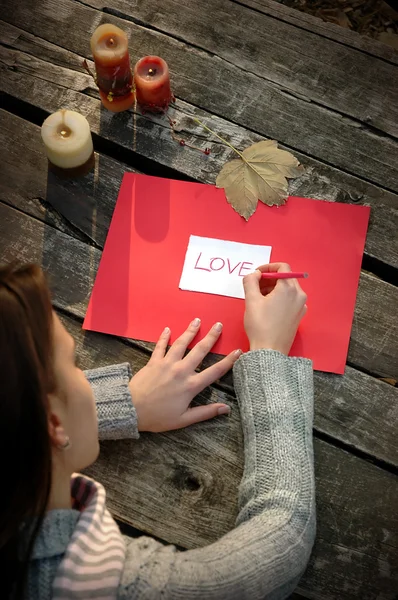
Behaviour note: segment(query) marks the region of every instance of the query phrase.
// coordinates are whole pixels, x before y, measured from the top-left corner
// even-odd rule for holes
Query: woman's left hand
[[[234,351],[223,359],[199,373],[195,370],[209,352],[221,334],[222,327],[220,323],[215,324],[206,336],[184,357],[187,348],[200,329],[200,319],[194,319],[188,328],[174,343],[166,354],[170,333],[168,327],[163,331],[150,359],[145,367],[140,370],[130,381],[129,386],[137,416],[139,431],[161,432],[178,429],[224,414],[229,414],[230,410],[227,404],[216,403],[189,408],[192,399],[206,387],[221,377],[230,369],[241,354],[240,350]]]

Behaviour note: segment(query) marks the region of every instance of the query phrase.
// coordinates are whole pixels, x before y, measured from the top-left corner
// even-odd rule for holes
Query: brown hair
[[[0,563],[4,569],[1,586],[6,598],[18,598],[23,596],[28,567],[28,561],[47,506],[51,487],[51,447],[47,421],[48,394],[55,389],[52,352],[52,310],[49,292],[42,269],[35,265],[18,266],[8,265],[0,269],[0,471],[3,482],[0,498]],[[35,524],[24,529],[24,523]]]

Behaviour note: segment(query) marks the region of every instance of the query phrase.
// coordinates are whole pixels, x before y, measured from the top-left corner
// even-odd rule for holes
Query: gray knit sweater
[[[244,436],[244,451],[245,467],[239,493],[239,513],[235,529],[216,542],[204,548],[179,553],[174,546],[165,546],[149,537],[134,539],[126,538],[127,549],[124,569],[118,592],[118,600],[162,599],[167,600],[237,600],[284,599],[293,591],[308,562],[315,535],[315,506],[312,437],[313,405],[313,379],[311,362],[305,359],[289,358],[271,349],[245,353],[234,365],[234,381],[238,399]],[[137,421],[128,386],[130,367],[125,364],[86,372],[97,399],[100,439],[138,438]],[[80,515],[76,510],[51,510],[47,515],[35,544],[29,571],[27,596],[29,600],[50,600],[53,580]]]

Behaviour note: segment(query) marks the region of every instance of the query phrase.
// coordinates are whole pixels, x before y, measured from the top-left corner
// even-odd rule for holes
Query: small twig
[[[235,147],[226,140],[219,135],[208,127],[197,118],[193,116],[191,118],[205,129],[217,137],[228,146],[237,154],[239,155],[239,156],[247,166],[249,168],[253,171],[260,177],[261,177],[261,175],[255,166],[244,157],[242,153],[238,151]]]
[[[84,59],[82,63],[83,68],[84,68],[93,79],[96,83],[96,77],[92,70],[90,68],[88,64],[86,59]]]
[[[175,129],[174,129],[176,121],[175,121],[168,115],[166,115],[169,122],[171,136],[173,140],[178,142],[181,146],[185,146],[198,151],[206,155],[210,155],[211,149],[206,147],[203,151],[203,149],[188,143],[182,138],[176,135]]]
[[[246,163],[247,162],[242,153],[238,150],[230,143],[210,128],[202,122],[196,117],[182,110],[174,103],[170,105],[175,109],[194,121],[201,126],[210,133],[215,136],[225,145],[229,147]],[[170,122],[171,123],[170,116],[169,118]]]
[[[193,116],[191,116],[191,118],[205,129],[218,138],[225,144],[231,148],[232,150],[240,156],[244,162],[247,162],[242,153],[238,151],[235,147],[226,140],[203,123],[197,118]]]

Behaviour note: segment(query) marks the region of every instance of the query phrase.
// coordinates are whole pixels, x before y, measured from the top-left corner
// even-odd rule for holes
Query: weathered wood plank
[[[392,475],[377,484],[382,471],[375,467],[347,454],[342,458],[342,451],[330,448],[321,441],[314,441],[317,494],[317,538],[309,567],[298,588],[298,592],[309,590],[311,598],[351,599],[366,598],[375,600],[383,597],[393,600],[397,590],[398,563],[396,546],[397,542],[396,477]],[[376,492],[378,484],[381,488]]]
[[[196,49],[158,32],[138,26],[131,22],[108,15],[71,0],[64,0],[60,6],[55,0],[46,0],[46,10],[41,9],[42,4],[37,1],[28,7],[22,2],[7,5],[1,16],[4,20],[55,43],[59,41],[59,31],[63,31],[62,46],[84,56],[89,54],[89,35],[101,22],[108,21],[123,27],[130,36],[130,48],[133,57],[153,53],[163,55],[171,67],[176,95],[193,104],[251,129],[262,135],[272,137],[291,147],[393,190],[398,190],[398,166],[390,159],[397,154],[398,144],[396,140],[375,133],[356,121],[325,108],[294,96],[279,86],[245,71],[218,57]],[[28,82],[10,72],[3,89],[18,96],[22,91],[18,84],[28,88]],[[209,73],[214,73],[215,77],[209,87]],[[72,13],[74,22],[74,28],[68,26]]]
[[[398,424],[398,388],[378,380],[353,368],[347,366],[344,377],[318,372],[314,372],[315,400],[315,429],[359,450],[398,467],[398,441],[396,433],[396,424]]]
[[[61,181],[47,173],[47,164],[40,136],[39,127],[0,109],[0,155],[2,159],[4,177],[0,184],[3,188],[3,198],[12,200],[13,205],[30,211],[33,202],[46,199],[78,228],[90,236],[94,236],[97,244],[103,246],[123,172],[135,170],[125,164],[98,154],[95,172],[77,182],[73,181]],[[365,251],[381,260],[388,258],[398,266],[398,243],[396,233],[398,220],[395,216],[394,199],[398,210],[398,197],[388,193],[384,204],[381,189],[366,184],[372,195],[364,198],[365,204],[371,204],[373,209]],[[177,167],[189,176],[195,174],[204,182],[213,183],[216,175],[227,155],[217,146],[210,162],[197,153],[180,149]],[[309,167],[308,172],[299,179],[291,181],[291,194],[347,201],[349,196],[329,183],[330,179],[316,172],[315,167]],[[141,144],[137,144],[137,150],[146,152],[147,156],[153,159],[170,157],[176,146],[164,126],[148,127],[145,119],[139,118]],[[231,139],[241,147],[258,140],[257,136],[244,141],[237,135],[245,135],[231,128]],[[93,233],[91,220],[87,220],[86,210],[96,198],[96,227]],[[183,117],[182,124],[185,137],[191,130],[198,133],[198,127],[189,117]],[[20,153],[26,153],[28,157],[24,169],[25,177],[20,177]],[[65,194],[74,196],[74,203],[67,202]],[[351,186],[356,188],[357,180],[353,179]],[[214,121],[207,116],[206,123]],[[162,151],[158,150],[159,138]],[[110,139],[117,141],[117,136]]]
[[[392,370],[396,375],[398,371],[398,288],[388,284],[384,284],[379,288],[374,277],[361,275],[360,288],[351,337],[348,359],[355,356],[354,364],[378,365],[377,370],[381,377],[386,376],[381,373]],[[391,360],[385,353],[385,349],[390,346],[390,341],[395,348]],[[384,320],[383,334],[379,327]]]
[[[76,237],[76,229],[86,237],[80,237],[81,241],[90,236],[101,248],[104,243],[122,174],[126,167],[102,155],[97,156],[98,167],[94,184],[92,173],[81,180],[61,180],[47,172],[47,161],[41,148],[38,127],[8,113],[0,112],[0,158],[4,175],[0,181],[0,199],[5,202],[67,233]],[[316,388],[317,408],[316,429],[350,444],[354,442],[357,449],[371,453],[379,459],[398,465],[398,448],[393,427],[398,421],[398,391],[362,373],[348,367],[349,377],[342,378],[316,372]],[[375,420],[389,424],[383,435],[379,435],[379,428],[374,426]],[[24,177],[20,178],[20,157],[24,151]],[[361,396],[361,406],[356,406],[356,399]],[[373,398],[378,398],[376,405]]]
[[[362,274],[357,303],[349,353],[349,361],[363,369],[376,373],[382,377],[395,376],[398,368],[395,350],[398,342],[398,334],[396,326],[396,307],[398,303],[398,290],[393,286],[378,280],[370,275]],[[112,173],[118,173],[115,163],[106,159],[106,165],[111,164],[110,168],[99,169],[82,180],[83,184],[76,180],[66,184],[53,175],[48,176],[47,190],[42,186],[44,198],[77,227],[79,231],[83,231],[102,248],[116,198],[121,176],[120,172],[115,178],[111,177]],[[7,193],[8,181],[12,182],[13,189],[19,162],[18,154],[9,180],[5,180],[1,189],[6,202],[13,203],[15,196],[12,189]],[[16,206],[20,208],[24,201],[17,195]],[[4,159],[6,166],[10,158],[5,151]],[[25,187],[24,192],[28,199],[33,198]],[[87,284],[89,290],[91,290],[92,274]],[[42,170],[42,176],[45,183],[46,171]],[[21,131],[23,132],[24,122],[20,119]],[[43,218],[43,214],[34,214],[39,218]],[[7,148],[7,133],[4,142]],[[9,139],[15,138],[10,132]],[[102,181],[102,172],[106,173]],[[80,310],[85,311],[85,304]],[[16,181],[17,190],[20,184]],[[99,260],[99,253],[95,260]],[[22,133],[22,139],[26,136]]]
[[[232,0],[239,4],[247,6],[272,17],[321,36],[362,51],[373,56],[380,58],[398,65],[398,52],[392,47],[382,43],[377,40],[332,23],[323,21],[319,18],[292,8],[271,0]]]
[[[108,494],[108,504],[116,516],[142,530],[187,548],[197,547],[214,541],[233,527],[237,510],[237,491],[242,472],[242,438],[239,414],[235,401],[218,392],[208,392],[211,396],[205,396],[204,401],[216,401],[214,394],[233,405],[231,416],[196,425],[185,430],[164,434],[142,435],[140,440],[102,443],[100,460],[88,470],[89,474],[105,484]],[[350,600],[361,598],[391,600],[397,583],[398,517],[395,507],[398,490],[398,478],[321,441],[315,440],[318,534],[310,564],[297,590],[311,598]],[[82,332],[78,323],[64,318],[65,325],[77,340],[78,353],[85,368],[121,360],[136,361],[135,368],[139,368],[145,361],[128,347],[110,336]]]
[[[182,12],[179,0],[165,0],[155,7],[151,0],[143,0],[132,5],[129,0],[113,0],[111,8],[106,0],[85,0],[85,4],[122,18],[126,17],[138,24],[155,29],[215,55],[247,72],[279,85],[284,89],[303,98],[352,117],[392,135],[398,135],[398,106],[397,102],[398,72],[397,66],[297,27],[261,12],[255,12],[243,3],[236,4],[228,0],[204,0],[186,3]]]
[[[170,111],[178,120],[181,133],[186,140],[196,145],[211,146],[212,154],[208,159],[196,152],[179,146],[171,138],[168,124],[165,119],[150,119],[134,114],[113,115],[102,109],[98,100],[79,92],[89,89],[93,85],[90,77],[83,73],[77,73],[60,66],[69,60],[64,50],[46,42],[41,42],[46,45],[40,47],[40,53],[52,61],[57,60],[56,65],[16,52],[8,56],[5,79],[10,77],[11,67],[15,85],[10,84],[9,91],[13,94],[18,87],[22,99],[51,112],[62,106],[78,110],[87,116],[93,131],[123,147],[206,183],[213,183],[220,168],[231,155],[231,151],[223,145],[209,141],[209,136],[203,133],[203,129],[184,113],[192,113],[215,130],[219,131],[237,147],[243,149],[261,137],[229,122],[179,102],[179,111]],[[358,202],[373,207],[365,251],[371,256],[393,266],[398,266],[398,240],[395,232],[398,227],[398,195],[392,193],[296,152],[297,157],[307,168],[307,173],[299,179],[291,181],[290,194],[348,202]],[[0,24],[0,33],[8,30],[9,44],[14,39],[25,48],[30,44],[31,52],[35,51],[39,43],[35,37],[11,26],[5,26]],[[75,55],[70,66],[75,67],[78,60]],[[67,81],[69,90],[62,86]],[[4,49],[0,49],[0,56],[4,55]]]
[[[346,373],[343,377],[320,373],[315,373],[316,405],[315,428],[341,441],[377,458],[393,465],[398,465],[398,447],[396,437],[396,429],[398,422],[398,389],[348,367]],[[0,203],[0,257],[4,260],[18,259],[22,261],[39,261],[49,274],[55,306],[68,311],[80,319],[84,316],[100,256],[100,251],[61,233],[55,229]],[[370,285],[378,280],[365,276],[365,287],[370,279]],[[396,346],[391,346],[390,351],[396,356]],[[122,352],[127,352],[123,345]],[[117,360],[125,360],[121,357]]]
[[[65,232],[83,241],[90,242],[103,248],[105,241],[123,174],[127,171],[135,171],[126,165],[95,152],[95,166],[93,171],[79,179],[61,179],[48,169],[48,162],[41,139],[39,127],[0,109],[0,158],[2,165],[2,176],[0,180],[0,198],[6,203]],[[24,156],[23,167],[20,156]]]

